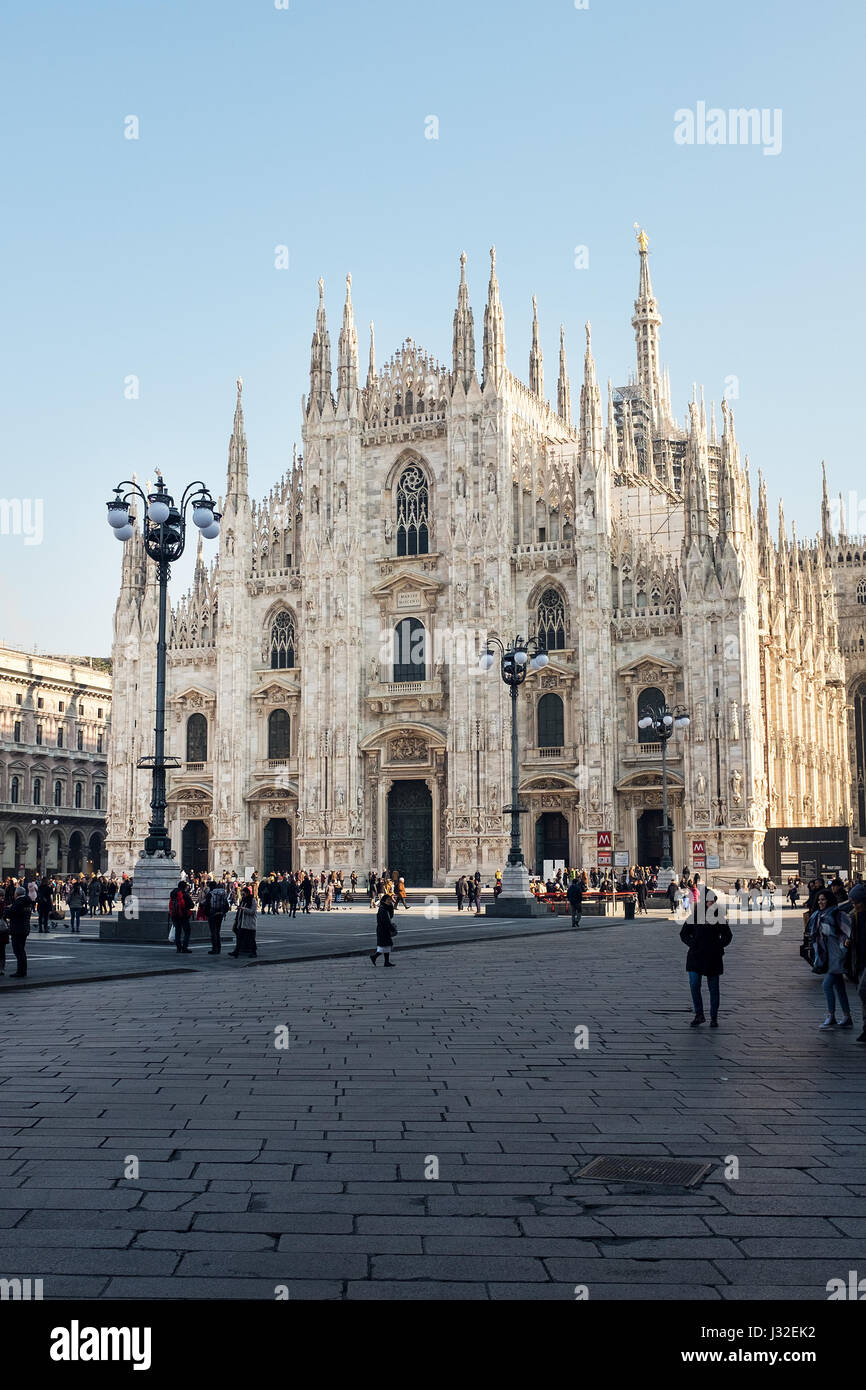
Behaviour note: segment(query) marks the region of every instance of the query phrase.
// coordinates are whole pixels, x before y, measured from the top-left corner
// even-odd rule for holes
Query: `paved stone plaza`
[[[864,1048],[848,1032],[818,1033],[824,1010],[820,984],[798,958],[799,914],[791,914],[778,938],[740,926],[727,956],[719,1030],[693,1029],[677,925],[659,919],[396,953],[397,970],[375,972],[363,956],[144,978],[4,992],[0,1038],[6,1065],[0,1090],[2,1275],[43,1277],[46,1298],[273,1298],[281,1285],[296,1299],[575,1299],[575,1285],[585,1285],[590,1299],[826,1299],[826,1281],[866,1269]],[[574,1180],[585,1161],[602,1154],[677,1156],[712,1162],[713,1172],[696,1191],[633,1189]],[[725,1180],[724,1165],[731,1154],[739,1160],[739,1178]],[[279,1026],[289,1026],[289,1050],[274,1047]],[[589,1029],[588,1048],[575,1050],[575,1028]],[[135,1156],[139,1178],[123,1176]],[[439,1179],[424,1178],[434,1156]]]

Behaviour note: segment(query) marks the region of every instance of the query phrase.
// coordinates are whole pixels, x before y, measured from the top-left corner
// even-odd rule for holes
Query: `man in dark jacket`
[[[300,889],[295,875],[291,874],[288,878],[286,885],[287,899],[290,912],[290,917],[295,918],[297,909]]]
[[[12,949],[16,958],[18,968],[13,974],[12,978],[27,977],[26,939],[30,931],[30,918],[32,910],[32,903],[23,885],[19,885],[15,891],[15,897],[7,909],[5,915],[9,923]]]
[[[572,928],[578,928],[581,920],[582,912],[583,885],[581,880],[576,877],[570,881],[567,891],[567,897],[571,906],[572,920]]]
[[[858,991],[863,1009],[863,1029],[855,1041],[866,1043],[866,886],[861,882],[855,882],[851,889],[848,908],[851,918],[851,940],[854,968],[858,978]]]
[[[176,888],[171,894],[169,902],[169,915],[175,931],[175,941],[177,953],[191,953],[189,948],[190,932],[190,920],[194,905],[185,880],[181,880]]]
[[[713,891],[701,886],[690,917],[684,923],[679,937],[688,947],[686,963],[695,1015],[690,1026],[695,1027],[705,1022],[702,993],[702,976],[707,978],[710,1003],[710,1027],[718,1027],[719,992],[719,978],[723,972],[723,951],[732,939],[732,933],[727,923],[724,905]]]
[[[377,949],[369,955],[374,968],[379,954],[384,954],[384,968],[394,968],[390,958],[390,952],[396,930],[393,926],[393,920],[395,908],[395,902],[389,893],[384,893],[377,911]]]
[[[203,901],[203,908],[208,920],[211,939],[211,949],[207,954],[216,955],[221,954],[221,928],[223,920],[229,909],[229,901],[225,886],[210,879],[208,883],[208,890]]]
[[[38,886],[36,902],[38,917],[38,932],[43,933],[49,932],[49,922],[50,914],[53,908],[53,891],[51,882],[48,877],[44,876]]]

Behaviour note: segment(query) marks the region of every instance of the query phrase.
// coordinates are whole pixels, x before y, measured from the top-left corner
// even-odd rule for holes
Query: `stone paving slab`
[[[822,989],[797,956],[801,928],[793,918],[777,938],[740,927],[726,957],[720,1029],[691,1029],[683,949],[667,922],[614,923],[588,934],[565,931],[395,952],[398,969],[387,974],[355,956],[279,963],[270,968],[103,980],[50,991],[8,994],[0,1021],[0,1224],[5,1274],[23,1266],[44,1279],[46,1298],[270,1298],[285,1284],[292,1299],[575,1299],[574,1285],[586,1283],[591,1299],[826,1299],[826,1282],[863,1265],[866,1119],[866,1050],[848,1033],[821,1035]],[[713,1166],[707,1181],[693,1190],[577,1180],[579,1167],[598,1154],[692,1157]],[[276,1027],[289,1027],[288,1049],[274,1047]],[[139,1177],[123,1176],[129,1155],[139,1158]],[[586,1049],[574,1048],[577,1027],[589,1029]],[[739,1178],[724,1176],[731,1155],[739,1162]]]

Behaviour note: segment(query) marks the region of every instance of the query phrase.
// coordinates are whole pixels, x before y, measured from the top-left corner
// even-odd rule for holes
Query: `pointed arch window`
[[[291,742],[290,738],[291,726],[290,716],[285,709],[276,709],[271,712],[268,721],[268,759],[287,759],[291,756],[290,751]]]
[[[272,625],[270,637],[271,669],[289,669],[295,666],[295,628],[293,619],[290,613],[284,611],[278,614]]]
[[[208,729],[206,717],[199,713],[193,713],[187,721],[187,733],[186,762],[207,762]]]
[[[420,466],[412,464],[403,471],[397,487],[397,515],[396,520],[398,556],[427,554],[429,550],[429,492],[426,478]]]
[[[537,731],[539,748],[562,748],[564,743],[564,710],[562,698],[558,694],[547,693],[539,700],[537,710]]]
[[[426,670],[426,631],[422,622],[416,618],[405,618],[394,627],[394,643],[393,682],[418,682],[425,680]]]
[[[862,580],[858,582],[856,593],[857,603],[861,605],[866,605],[866,580]]]
[[[637,718],[639,722],[647,714],[656,715],[659,710],[665,707],[665,697],[660,689],[652,687],[647,687],[639,694],[637,706]],[[658,743],[658,735],[653,728],[642,729],[638,728],[638,743]]]
[[[564,601],[559,591],[551,587],[543,592],[538,604],[536,615],[536,637],[545,651],[562,650],[566,647],[566,618]]]

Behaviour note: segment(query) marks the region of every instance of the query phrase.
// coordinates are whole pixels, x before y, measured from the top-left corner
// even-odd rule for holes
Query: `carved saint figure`
[[[738,804],[742,801],[742,787],[743,781],[741,773],[738,769],[734,769],[730,778],[730,782],[732,797],[735,803]]]

